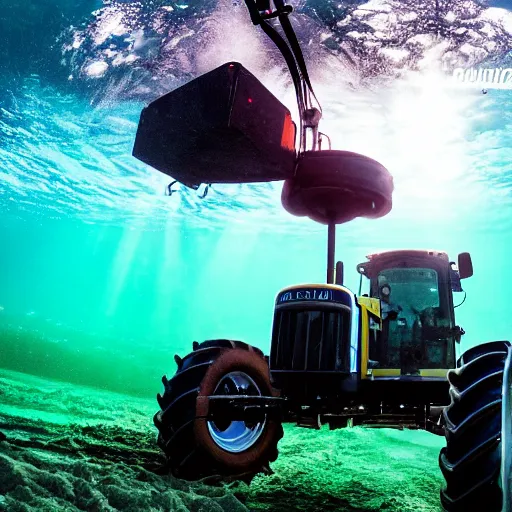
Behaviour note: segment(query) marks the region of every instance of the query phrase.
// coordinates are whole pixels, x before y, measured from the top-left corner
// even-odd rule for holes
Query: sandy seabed
[[[439,491],[443,483],[437,461],[444,439],[422,431],[358,428],[330,431],[327,426],[318,431],[285,425],[285,435],[279,446],[279,459],[272,465],[273,475],[256,477],[250,487],[242,483],[212,486],[201,482],[188,482],[160,473],[164,460],[156,444],[156,431],[151,422],[157,407],[154,401],[48,380],[0,369],[0,510],[9,511],[184,511],[205,512],[228,511],[363,511],[440,512]]]

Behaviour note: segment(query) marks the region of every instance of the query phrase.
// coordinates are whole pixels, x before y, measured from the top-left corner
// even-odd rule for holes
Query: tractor
[[[326,423],[332,429],[359,425],[423,429],[446,438],[446,445],[439,454],[439,464],[447,485],[439,492],[442,505],[447,512],[463,510],[510,511],[512,488],[511,344],[507,341],[487,342],[456,356],[464,331],[455,321],[453,294],[463,292],[461,281],[472,276],[473,268],[469,253],[460,253],[456,264],[445,252],[433,250],[398,250],[372,254],[356,267],[361,280],[357,295],[344,286],[344,265],[334,257],[336,226],[359,217],[381,218],[392,210],[393,176],[376,160],[348,151],[332,150],[329,137],[318,130],[322,111],[314,93],[301,50],[289,18],[293,9],[282,0],[245,0],[253,25],[259,25],[280,50],[288,66],[296,93],[300,125],[298,131],[288,109],[238,62],[229,62],[152,101],[141,113],[133,151],[135,157],[173,178],[168,194],[176,182],[193,189],[213,184],[284,181],[281,198],[284,209],[295,216],[305,216],[328,227],[326,284],[299,284],[280,290],[276,296],[269,355],[241,341],[218,339],[193,343],[191,353],[174,358],[178,368],[172,378],[163,377],[164,393],[157,395],[159,410],[154,416],[159,445],[167,457],[169,470],[177,477],[191,480],[216,476],[250,482],[255,474],[271,472],[270,464],[277,459],[283,421],[315,429]]]

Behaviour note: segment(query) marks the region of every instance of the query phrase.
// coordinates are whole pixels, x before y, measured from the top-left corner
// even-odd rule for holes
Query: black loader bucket
[[[239,63],[229,62],[201,76],[152,102],[142,111],[132,155],[188,187],[196,188],[203,183],[242,183],[284,180],[293,176],[296,157],[295,146],[296,129],[288,109],[275,98],[256,78]]]

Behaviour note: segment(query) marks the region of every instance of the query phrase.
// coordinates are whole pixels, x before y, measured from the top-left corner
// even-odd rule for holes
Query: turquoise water
[[[159,390],[159,376],[170,370],[173,352],[187,352],[193,340],[235,336],[268,351],[273,300],[280,287],[299,282],[324,281],[325,229],[308,220],[293,218],[280,207],[280,183],[214,186],[205,199],[183,187],[170,198],[164,194],[169,178],[132,158],[131,152],[140,109],[151,99],[198,74],[232,58],[238,58],[293,110],[293,96],[280,60],[248,22],[244,6],[206,4],[161,11],[156,5],[139,12],[133,3],[95,5],[83,1],[75,10],[67,6],[13,4],[1,23],[9,44],[4,48],[0,124],[1,197],[4,215],[0,222],[4,249],[0,254],[0,326],[7,340],[0,364],[6,368],[100,386],[145,395]],[[386,164],[395,179],[394,208],[387,217],[375,221],[360,219],[338,228],[337,257],[345,261],[347,284],[357,290],[355,265],[376,249],[433,248],[447,251],[454,259],[459,251],[471,251],[476,274],[464,284],[468,300],[456,311],[458,321],[466,330],[463,348],[491,339],[507,339],[512,326],[507,314],[509,237],[512,227],[509,90],[453,84],[448,73],[439,70],[447,54],[442,37],[423,58],[431,61],[415,71],[397,65],[393,81],[384,72],[364,80],[347,60],[319,43],[314,51],[305,46],[315,84],[325,112],[322,129],[331,135],[334,148],[358,151]],[[297,16],[299,37],[310,19],[309,38],[321,40],[329,29],[319,23],[328,15],[311,4],[301,4]],[[174,35],[174,53],[156,47],[153,22],[161,12],[170,13],[165,25],[167,42]],[[104,76],[89,75],[91,62],[110,63]],[[507,62],[507,51],[488,53],[485,62]],[[115,66],[105,49],[126,59],[131,54],[138,59]],[[25,26],[24,46],[15,45]],[[209,40],[209,46],[201,46],[193,36]],[[501,11],[505,28],[509,11]],[[244,48],[232,41],[244,37]]]
[[[182,186],[171,198],[164,195],[170,179],[131,157],[139,113],[150,100],[231,59],[239,60],[295,113],[294,94],[279,55],[250,23],[243,2],[152,2],[143,7],[135,2],[8,2],[0,12],[0,328],[0,365],[2,369],[150,399],[161,390],[160,376],[175,372],[174,354],[191,351],[192,342],[219,337],[241,339],[268,352],[274,298],[279,289],[290,284],[325,280],[326,234],[322,226],[288,215],[280,205],[281,183],[213,186],[205,199]],[[512,65],[512,3],[438,2],[439,8],[412,2],[296,2],[296,26],[324,113],[321,129],[331,136],[334,148],[355,151],[377,159],[391,171],[395,181],[393,212],[380,220],[358,220],[338,228],[337,257],[345,262],[346,285],[357,291],[356,265],[378,249],[429,248],[447,251],[451,257],[468,250],[472,255],[475,275],[462,283],[468,298],[456,311],[457,321],[466,331],[461,350],[485,341],[511,338],[509,294],[512,223],[512,91],[506,86],[455,83],[451,75],[454,68],[506,68]]]

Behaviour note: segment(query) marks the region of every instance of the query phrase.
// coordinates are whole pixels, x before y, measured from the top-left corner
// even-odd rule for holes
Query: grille
[[[339,309],[333,310],[305,310],[290,309],[276,311],[274,321],[271,360],[271,368],[278,370],[303,371],[337,371],[344,370],[349,371],[350,366],[349,335],[349,325],[350,319],[348,311]]]

